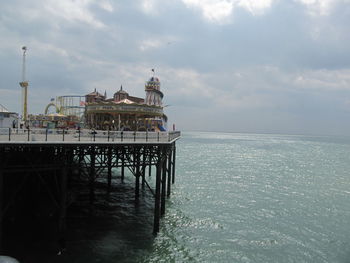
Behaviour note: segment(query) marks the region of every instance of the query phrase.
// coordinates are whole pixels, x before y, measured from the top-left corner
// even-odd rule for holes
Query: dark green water
[[[39,255],[33,252],[24,257],[31,260],[26,262],[235,262],[350,262],[350,138],[326,137],[213,133],[184,133],[177,145],[177,161],[176,180],[171,197],[167,202],[167,212],[161,223],[161,230],[157,237],[152,236],[153,210],[153,199],[147,190],[142,192],[139,205],[135,207],[132,177],[123,184],[117,183],[115,190],[107,199],[102,187],[98,192],[101,197],[92,216],[81,207],[70,214],[67,250],[62,256],[53,256],[46,252]]]

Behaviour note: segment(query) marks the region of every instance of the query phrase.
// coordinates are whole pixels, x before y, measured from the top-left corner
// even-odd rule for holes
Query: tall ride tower
[[[148,105],[152,105],[160,107],[162,107],[162,104],[163,94],[160,90],[160,82],[158,78],[154,76],[154,69],[152,69],[153,75],[146,83],[145,86],[145,90],[146,94],[145,103]]]
[[[29,83],[28,82],[26,79],[26,74],[25,76],[26,70],[25,64],[27,47],[25,46],[22,47],[23,52],[23,56],[22,73],[22,82],[19,83],[22,88],[22,120],[26,125],[27,123],[28,118],[27,101],[27,96],[28,92],[27,91]]]

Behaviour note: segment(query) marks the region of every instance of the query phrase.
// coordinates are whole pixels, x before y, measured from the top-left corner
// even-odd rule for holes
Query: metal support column
[[[142,187],[144,190],[145,184],[145,178],[146,162],[146,147],[144,146],[143,148],[142,163],[141,178],[142,176]]]
[[[90,159],[90,164],[89,181],[89,189],[90,191],[89,196],[90,204],[92,204],[94,200],[94,190],[95,172],[95,162],[96,158],[95,151],[95,147],[93,146],[91,146]]]
[[[173,144],[173,154],[172,158],[173,156],[172,169],[172,182],[174,185],[175,181],[175,169],[176,153],[176,147],[174,142]]]
[[[80,146],[78,152],[79,156],[78,157],[79,160],[77,161],[79,162],[78,167],[78,177],[79,179],[81,178],[82,170],[82,166],[83,168],[82,164],[84,159],[84,151],[83,147]]]
[[[138,148],[135,149],[136,152],[134,154],[134,165],[135,183],[135,201],[138,201],[139,197],[140,185],[140,149]]]
[[[158,155],[158,159],[156,167],[156,180],[155,199],[154,217],[153,234],[157,234],[159,232],[160,214],[160,204],[161,184],[161,177],[162,163],[161,152],[159,152]]]
[[[161,215],[163,216],[165,213],[165,208],[166,190],[166,173],[167,157],[166,148],[162,148],[165,150],[163,150],[161,155],[162,161],[162,171],[161,188]]]
[[[67,172],[68,176],[67,174],[68,179],[66,180],[72,179],[74,162],[74,151],[73,149],[69,149],[68,153],[67,157],[68,155],[68,161],[66,165],[68,165],[67,170]]]
[[[66,246],[65,242],[66,222],[66,215],[67,195],[67,175],[68,171],[67,162],[65,161],[62,168],[60,178],[60,199],[59,220],[59,237],[58,241],[59,245],[59,253],[62,253]]]
[[[168,173],[167,184],[167,196],[169,197],[171,193],[171,179],[172,167],[171,163],[172,165],[172,153],[171,148],[170,148],[168,160],[167,175]]]
[[[149,163],[148,172],[148,176],[151,177],[152,171],[152,151],[150,148],[149,157]]]
[[[107,150],[107,162],[108,173],[107,175],[108,191],[109,193],[111,189],[112,173],[112,150],[113,149],[109,148]]]
[[[3,210],[4,204],[3,206],[4,201],[3,188],[4,190],[3,183],[3,178],[4,174],[2,164],[0,164],[0,254],[2,254],[3,250],[3,214]],[[2,157],[1,154],[0,157]]]
[[[122,159],[121,174],[121,181],[124,182],[125,162],[125,150],[123,146],[122,148],[122,156],[121,161]]]

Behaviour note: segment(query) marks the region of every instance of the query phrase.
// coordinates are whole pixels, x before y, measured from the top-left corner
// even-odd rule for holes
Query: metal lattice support
[[[4,163],[0,162],[0,254],[2,254],[3,250],[3,245],[2,247],[3,241],[3,205],[3,174],[4,176],[3,169],[3,164]],[[3,154],[1,150],[0,155],[0,160],[3,160]]]
[[[40,194],[44,193],[54,210],[57,217],[58,234],[57,239],[60,252],[65,248],[65,240],[67,209],[71,202],[69,196],[75,181],[83,184],[89,193],[89,200],[92,205],[95,198],[95,183],[97,178],[101,178],[106,184],[107,193],[112,191],[113,182],[119,183],[113,179],[112,169],[119,169],[122,183],[126,175],[135,176],[135,200],[137,205],[140,194],[140,187],[148,189],[154,197],[154,221],[153,230],[155,234],[159,231],[160,219],[165,212],[166,198],[171,193],[171,183],[174,183],[175,173],[175,141],[163,144],[149,143],[131,144],[125,143],[101,144],[95,143],[91,144],[77,143],[46,143],[0,144],[0,253],[2,248],[3,234],[3,223],[7,213],[16,208],[17,197],[31,192],[30,186],[42,189]],[[152,177],[152,169],[155,169],[155,178]],[[147,168],[149,177],[145,177]],[[12,174],[18,174],[21,176],[10,176]]]

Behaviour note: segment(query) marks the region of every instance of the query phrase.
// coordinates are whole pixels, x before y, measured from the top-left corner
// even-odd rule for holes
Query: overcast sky
[[[0,103],[12,111],[20,112],[21,91],[18,83],[21,79],[21,46],[27,45],[27,78],[29,82],[29,113],[42,113],[52,97],[63,95],[84,95],[96,89],[102,93],[106,90],[109,98],[122,86],[131,95],[144,97],[144,83],[150,77],[152,67],[160,79],[164,95],[165,111],[169,118],[169,127],[173,122],[179,130],[306,134],[350,134],[350,0],[123,0],[119,1],[105,0],[0,0]]]

